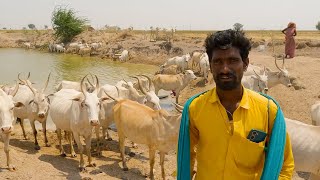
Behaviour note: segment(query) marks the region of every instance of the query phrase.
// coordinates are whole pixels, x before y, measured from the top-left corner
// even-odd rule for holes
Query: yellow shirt
[[[268,99],[255,92],[248,89],[244,88],[243,95],[238,108],[233,112],[233,121],[229,121],[226,111],[223,105],[221,104],[215,88],[196,98],[189,106],[190,117],[191,173],[194,166],[195,156],[197,160],[197,169],[196,180],[205,180],[224,179],[226,180],[259,179],[262,173],[265,157],[264,146],[270,136],[277,110],[277,107],[271,100],[269,106],[270,108],[268,116]],[[294,163],[290,140],[287,133],[283,167],[280,174],[279,180],[291,179],[294,167]],[[257,129],[268,133],[267,137],[263,142],[255,143],[248,140],[247,136],[251,129]]]

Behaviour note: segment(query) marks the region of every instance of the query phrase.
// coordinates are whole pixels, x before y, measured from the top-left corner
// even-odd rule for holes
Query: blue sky
[[[251,30],[273,29],[278,30],[284,28],[290,20],[297,23],[297,29],[304,30],[315,30],[315,25],[320,19],[320,0],[263,0],[225,0],[221,1],[213,0],[199,0],[195,1],[183,0],[160,0],[156,1],[152,0],[74,0],[0,0],[0,28],[20,29],[30,23],[34,24],[40,29],[46,25],[51,26],[51,14],[55,6],[60,5],[67,5],[77,11],[79,16],[83,16],[89,19],[92,26],[96,28],[100,28],[107,24],[120,26],[122,28],[126,28],[132,25],[136,29],[149,29],[150,26],[155,26],[169,28],[174,27],[178,29],[207,30],[217,30],[230,28],[234,23],[238,22],[244,25],[244,29]]]

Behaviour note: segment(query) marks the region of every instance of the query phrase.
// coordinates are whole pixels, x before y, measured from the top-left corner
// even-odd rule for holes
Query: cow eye
[[[14,107],[10,108],[10,111],[13,111],[14,109]]]

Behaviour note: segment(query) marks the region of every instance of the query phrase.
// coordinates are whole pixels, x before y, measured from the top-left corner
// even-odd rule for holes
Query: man
[[[225,30],[209,35],[205,41],[206,51],[209,57],[210,66],[216,85],[216,87],[209,91],[191,98],[187,102],[185,106],[181,122],[178,149],[178,180],[190,179],[194,170],[195,158],[197,159],[197,171],[195,179],[200,180],[224,179],[228,180],[257,179],[265,179],[269,180],[280,179],[291,179],[292,173],[294,168],[294,164],[290,140],[286,132],[284,119],[281,109],[271,97],[261,95],[245,88],[241,84],[241,79],[249,64],[249,60],[248,55],[251,48],[250,42],[241,31]]]

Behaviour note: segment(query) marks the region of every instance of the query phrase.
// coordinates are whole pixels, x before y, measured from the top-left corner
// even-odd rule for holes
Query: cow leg
[[[153,172],[155,160],[155,151],[156,151],[154,147],[150,146],[149,147],[149,154],[150,170],[150,179],[153,180],[154,180],[154,174]]]
[[[96,137],[97,141],[96,144],[97,142],[96,147],[96,151],[99,157],[101,155],[101,151],[100,140],[100,126],[96,126],[95,129]]]
[[[60,154],[62,157],[66,157],[66,154],[62,145],[62,140],[61,129],[57,128],[56,132],[58,137],[60,150]]]
[[[7,164],[9,171],[15,171],[16,169],[14,165],[12,163],[11,165],[11,160],[9,152],[10,152],[9,142],[10,138],[10,134],[2,134],[2,137],[4,145],[4,151],[6,155],[7,163]]]
[[[106,139],[106,136],[107,138],[107,141],[111,141],[112,139],[107,128],[102,127],[103,139]],[[107,132],[107,136],[106,135]]]
[[[86,169],[84,165],[83,152],[83,148],[82,144],[80,140],[80,137],[78,133],[73,133],[73,135],[79,149],[80,155],[80,162],[79,166],[80,166],[79,168],[81,172],[86,171]]]
[[[118,129],[119,143],[120,153],[122,160],[123,169],[124,171],[128,171],[128,168],[126,164],[125,155],[125,137],[123,133]]]
[[[48,142],[46,130],[46,119],[43,123],[42,121],[42,125],[44,136],[45,146],[48,147],[52,146],[48,143]]]
[[[181,92],[177,91],[176,94],[176,103],[178,104],[179,93]]]
[[[35,123],[34,120],[29,120],[30,122],[30,124],[32,128],[34,136],[35,142],[35,150],[40,150],[40,146],[38,145],[37,136],[37,131],[35,127]]]
[[[91,135],[85,138],[86,147],[86,150],[88,158],[88,163],[89,163],[87,167],[96,167],[96,164],[94,163],[92,163],[91,150]]]
[[[66,132],[68,141],[70,145],[70,149],[71,155],[72,158],[77,156],[74,150],[73,143],[73,137],[72,132],[68,131],[70,132]]]
[[[24,119],[17,118],[17,120],[19,123],[22,129],[23,135],[25,140],[28,140],[29,139],[26,134],[25,132],[24,123]]]
[[[160,159],[161,171],[163,180],[165,180],[165,173],[164,166],[165,152],[160,152]]]

